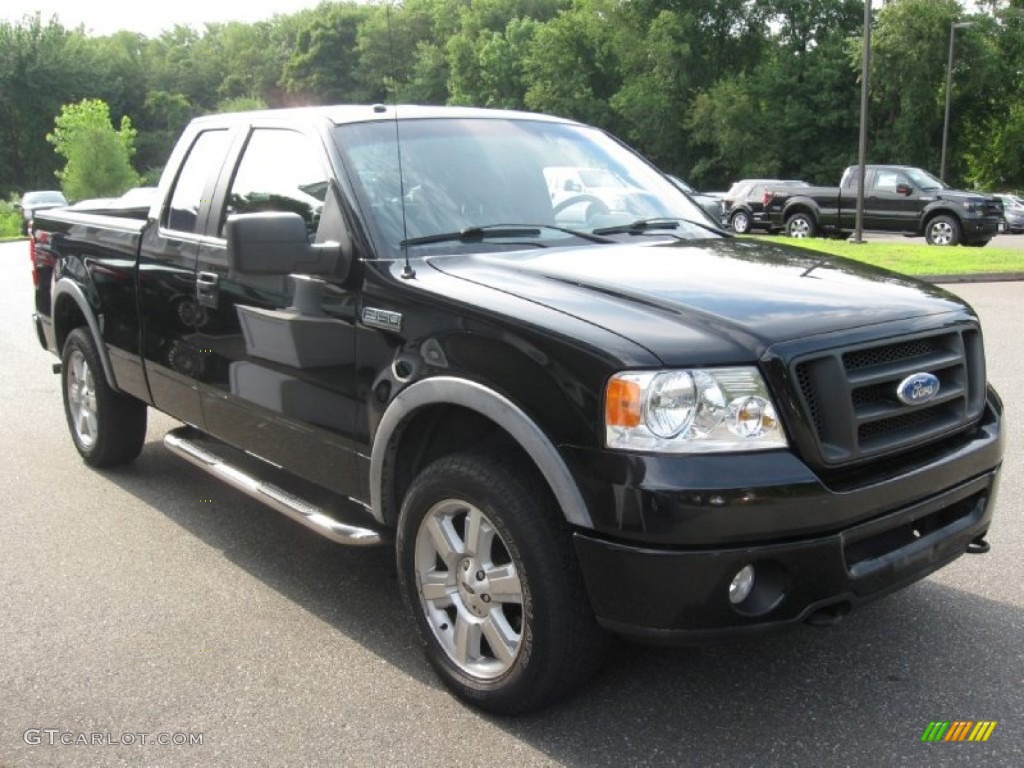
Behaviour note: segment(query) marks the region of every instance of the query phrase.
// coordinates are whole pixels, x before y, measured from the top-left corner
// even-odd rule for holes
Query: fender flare
[[[927,227],[931,220],[940,215],[946,215],[956,219],[962,230],[963,228],[963,217],[960,211],[954,206],[950,206],[946,200],[941,203],[936,203],[928,206],[921,212],[920,225],[920,230],[922,233],[926,232]]]
[[[76,304],[79,310],[85,319],[97,348],[107,382],[117,392],[121,391],[117,385],[107,348],[103,340],[100,322],[97,318],[80,285],[69,278],[64,277],[57,281],[53,291],[52,308],[51,315],[54,319],[54,337],[55,341],[67,335],[62,329],[57,327],[56,322],[57,318],[56,309],[59,299],[64,295],[68,295]],[[63,352],[58,344],[58,357]]]
[[[383,496],[384,469],[392,437],[410,415],[421,407],[438,404],[457,405],[475,411],[502,427],[531,457],[551,489],[567,521],[578,526],[593,528],[591,518],[581,494],[566,464],[546,434],[513,402],[499,393],[478,383],[459,378],[442,376],[421,380],[402,390],[387,407],[375,434],[371,456],[370,479],[371,512],[379,522],[384,523]]]

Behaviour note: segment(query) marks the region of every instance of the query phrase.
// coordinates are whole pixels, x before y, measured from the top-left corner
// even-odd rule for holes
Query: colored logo
[[[947,741],[952,742],[975,741],[988,741],[998,721],[931,721],[921,736],[921,742],[930,742]]]
[[[925,372],[920,372],[911,375],[901,381],[897,388],[897,395],[900,401],[908,405],[920,405],[931,401],[938,395],[940,387],[939,379],[935,375]]]

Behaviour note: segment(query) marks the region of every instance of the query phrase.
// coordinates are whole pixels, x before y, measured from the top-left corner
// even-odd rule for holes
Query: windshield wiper
[[[615,242],[615,241],[605,237],[596,231],[592,233],[554,225],[538,225],[548,229],[553,230],[569,234],[576,237],[592,242],[606,244]]]
[[[448,242],[474,242],[494,238],[510,238],[539,237],[543,228],[566,233],[591,242],[602,243],[615,242],[606,238],[600,237],[598,233],[592,234],[558,226],[543,224],[516,225],[506,224],[465,227],[458,231],[428,235],[406,239],[400,242],[400,246],[410,246]]]
[[[731,234],[718,227],[698,221],[682,218],[663,218],[640,219],[630,223],[599,228],[592,231],[597,235],[627,234],[640,235],[651,231],[664,229],[673,230],[678,229],[681,223],[690,224],[720,235],[731,236]]]
[[[635,220],[630,223],[599,228],[593,230],[594,234],[600,235],[623,234],[641,234],[651,230],[662,229],[666,229],[673,230],[678,228],[681,219],[657,218]]]
[[[457,241],[462,242],[469,242],[482,240],[488,238],[538,237],[541,229],[533,227],[512,227],[505,225],[491,225],[489,226],[481,226],[465,227],[458,231],[439,233],[406,239],[400,242],[399,246],[409,246]]]

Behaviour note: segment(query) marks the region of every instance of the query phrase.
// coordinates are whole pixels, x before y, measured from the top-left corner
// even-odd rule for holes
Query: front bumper
[[[967,217],[962,218],[962,236],[965,241],[971,241],[983,239],[990,239],[1000,232],[1001,219],[990,217],[981,217],[977,218]]]
[[[575,546],[594,612],[602,626],[618,633],[661,642],[685,642],[767,630],[840,615],[855,606],[917,581],[962,555],[988,532],[995,504],[1003,447],[1000,404],[994,392],[981,425],[968,437],[899,468],[840,486],[810,479],[797,469],[804,466],[787,452],[708,457],[696,475],[683,476],[694,457],[680,461],[672,473],[654,456],[630,465],[626,477],[616,475],[608,465],[596,469],[611,480],[615,523],[605,514],[595,515],[595,529],[575,533]],[[750,596],[737,606],[729,601],[729,584],[745,565],[754,565],[755,581]],[[588,493],[592,510],[600,508],[592,481]]]
[[[983,539],[990,525],[998,481],[996,471],[904,509],[834,534],[781,544],[688,551],[653,549],[606,541],[579,532],[574,539],[596,617],[610,631],[659,642],[685,642],[780,628],[823,617],[827,619],[843,614],[856,605],[884,595],[924,577],[964,554],[972,542]],[[729,584],[745,565],[754,565],[755,581],[749,597],[737,606],[729,601]]]

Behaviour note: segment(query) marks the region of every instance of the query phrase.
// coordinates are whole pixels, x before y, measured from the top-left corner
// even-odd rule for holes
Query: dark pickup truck
[[[40,212],[31,242],[38,341],[57,356],[70,437],[87,464],[102,468],[130,461],[144,448],[149,407],[183,423],[163,438],[169,450],[334,541],[351,545],[394,544],[399,584],[429,661],[455,694],[493,713],[521,712],[563,697],[594,675],[612,633],[655,641],[705,640],[804,623],[832,624],[855,606],[916,581],[968,552],[986,551],[1003,450],[1001,400],[987,383],[980,321],[967,303],[937,287],[840,259],[823,260],[790,246],[733,239],[654,166],[599,130],[570,121],[519,112],[375,105],[259,112],[198,118],[182,134],[148,212]],[[578,194],[553,203],[544,169],[574,166],[605,169],[630,187],[617,197]]]
[[[867,184],[865,188],[863,222],[863,229],[901,233],[907,236],[924,236],[930,245],[985,246],[1003,228],[1003,205],[997,198],[983,194],[950,189],[945,183],[920,168],[895,165],[867,165],[866,170]],[[764,196],[765,208],[772,227],[784,231],[791,237],[812,237],[819,234],[846,235],[855,231],[859,166],[850,166],[844,173],[839,187],[813,187],[798,189],[783,187],[767,190]]]

